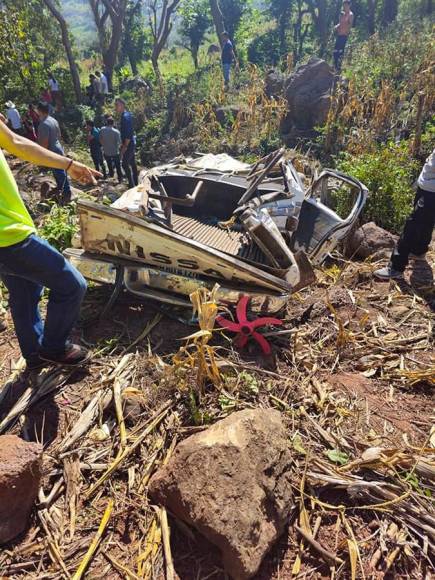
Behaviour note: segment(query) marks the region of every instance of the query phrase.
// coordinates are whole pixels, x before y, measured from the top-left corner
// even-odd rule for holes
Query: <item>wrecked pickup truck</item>
[[[276,313],[284,307],[292,293],[312,283],[315,279],[313,266],[320,265],[326,257],[349,232],[363,209],[367,196],[366,186],[351,177],[326,168],[305,190],[301,176],[284,156],[284,150],[279,150],[251,165],[240,162],[226,155],[203,155],[187,159],[180,159],[142,173],[138,187],[128,191],[110,207],[88,201],[79,201],[80,240],[64,253],[88,280],[114,285],[113,299],[124,288],[134,295],[180,306],[190,306],[189,295],[200,287],[212,288],[219,283],[218,300],[224,304],[236,305],[242,296],[249,296],[251,311],[265,313]],[[341,218],[334,210],[338,194],[350,211]]]

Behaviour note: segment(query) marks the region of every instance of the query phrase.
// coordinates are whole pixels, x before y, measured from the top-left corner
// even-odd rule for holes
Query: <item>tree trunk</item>
[[[58,22],[61,29],[62,40],[67,56],[75,94],[77,103],[80,103],[82,99],[80,80],[78,69],[73,53],[67,24],[63,16],[54,4],[52,0],[44,0],[45,4]]]
[[[112,31],[110,43],[107,49],[103,54],[103,60],[105,67],[106,71],[111,80],[113,77],[113,73],[117,60],[122,34],[123,25],[124,19],[124,12],[118,16],[120,17],[112,19]],[[112,86],[108,88],[112,91]]]
[[[222,34],[225,30],[224,20],[219,4],[219,0],[210,0],[210,7],[213,20],[218,38],[221,48],[223,45]]]
[[[329,33],[329,22],[327,16],[327,5],[326,0],[308,0],[308,7],[313,19],[314,27],[316,33],[319,41],[319,49],[318,53],[319,57],[324,57],[326,51]]]
[[[198,70],[199,66],[198,58],[199,48],[198,46],[194,45],[195,46],[191,46],[191,51],[193,62],[194,62],[195,70]]]
[[[139,73],[136,59],[130,51],[129,51],[128,55],[129,61],[133,76],[138,76]]]
[[[376,12],[378,0],[368,0],[368,12],[367,16],[368,26],[368,31],[370,35],[374,34],[376,30]]]
[[[385,27],[392,23],[396,19],[398,12],[398,0],[384,0],[383,4],[382,19],[382,23],[383,27]]]

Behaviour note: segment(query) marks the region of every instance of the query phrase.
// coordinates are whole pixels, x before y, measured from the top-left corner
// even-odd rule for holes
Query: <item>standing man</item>
[[[398,243],[393,252],[388,266],[373,272],[377,278],[383,280],[402,278],[410,257],[416,260],[424,260],[432,239],[433,231],[435,224],[435,148],[424,166],[417,182],[418,186],[414,202],[414,210],[408,218]]]
[[[231,69],[232,64],[235,60],[235,56],[233,44],[230,40],[228,32],[222,32],[222,40],[223,40],[221,57],[222,61],[222,66],[225,85],[225,89],[229,89]]]
[[[107,78],[105,74],[98,71],[95,74],[100,83],[101,93],[103,99],[104,101],[109,93],[108,81]]]
[[[6,102],[7,111],[7,115],[6,113],[8,125],[15,133],[22,134],[23,130],[21,117],[15,106],[15,104],[11,101]]]
[[[59,84],[52,73],[49,73],[48,78],[48,82],[49,90],[51,94],[53,101],[56,110],[60,110],[62,103],[61,92]]]
[[[0,149],[0,276],[9,293],[9,305],[21,351],[29,370],[44,366],[44,361],[70,366],[83,364],[88,357],[87,351],[78,345],[69,342],[69,335],[78,317],[82,300],[86,291],[86,282],[79,272],[56,250],[37,236],[34,224],[19,194],[16,182],[3,154]],[[19,158],[34,164],[68,172],[72,177],[83,183],[93,183],[98,173],[77,162],[52,152],[10,131],[4,122],[0,122],[0,147]],[[39,310],[39,303],[44,287],[50,289],[45,324]]]
[[[120,153],[122,161],[122,166],[130,188],[138,185],[138,171],[135,158],[136,137],[134,132],[133,123],[133,117],[131,113],[126,110],[126,104],[124,100],[118,97],[115,101],[116,112],[121,115],[120,129],[121,137],[121,144]]]
[[[341,67],[348,38],[352,28],[354,19],[354,15],[351,11],[351,4],[350,0],[343,0],[343,9],[340,14],[339,23],[334,28],[336,35],[336,40],[333,54],[334,60],[334,65],[337,72],[341,72]]]
[[[106,178],[107,174],[102,151],[100,140],[100,130],[95,127],[95,123],[91,120],[87,120],[86,123],[87,141],[89,145],[90,149],[91,156],[94,163],[95,168],[98,172],[101,169],[104,178]]]
[[[120,158],[121,138],[121,134],[114,126],[114,118],[109,116],[110,117],[106,117],[106,125],[101,128],[99,136],[105,159],[108,166],[109,175],[112,179],[114,176],[114,168],[116,168],[117,175],[119,183],[121,183],[123,177]]]
[[[61,133],[58,121],[49,115],[49,104],[41,101],[37,106],[37,110],[40,120],[37,136],[39,145],[48,150],[59,155],[64,156],[64,151],[60,141],[61,137]],[[57,187],[62,195],[62,200],[63,204],[71,202],[71,190],[66,170],[55,167],[53,173],[56,181]]]

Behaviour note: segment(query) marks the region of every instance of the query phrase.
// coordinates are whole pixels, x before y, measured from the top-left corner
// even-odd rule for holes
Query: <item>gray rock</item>
[[[265,92],[269,98],[274,97],[282,96],[284,88],[285,80],[285,76],[278,71],[271,69],[267,74],[265,80]]]
[[[284,92],[288,103],[288,113],[284,119],[281,128],[282,134],[289,134],[295,131],[311,131],[316,127],[325,125],[331,104],[331,93],[335,80],[335,75],[331,66],[324,60],[317,58],[311,58],[308,63],[297,68],[295,72],[285,80]]]
[[[397,236],[378,226],[374,222],[370,222],[357,229],[346,241],[346,256],[364,260],[375,255],[381,257],[389,255],[397,242]]]
[[[6,543],[13,539],[25,530],[28,524],[29,517],[38,492],[42,468],[42,445],[25,441],[14,435],[0,436],[0,544]]]
[[[288,438],[281,415],[278,411],[257,409],[238,412],[217,423],[204,432],[191,436],[178,446],[173,457],[151,480],[149,490],[151,497],[157,502],[164,505],[179,518],[193,526],[221,550],[224,564],[229,574],[236,580],[243,580],[253,577],[257,572],[265,555],[283,531],[289,520],[293,505],[293,497],[291,484],[292,460]]]

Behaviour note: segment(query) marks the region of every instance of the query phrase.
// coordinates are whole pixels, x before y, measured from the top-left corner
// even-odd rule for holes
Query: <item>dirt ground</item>
[[[416,476],[412,467],[402,467],[407,457],[414,457],[433,446],[435,364],[433,333],[435,302],[432,271],[435,266],[435,252],[425,264],[414,263],[403,283],[377,283],[372,276],[373,264],[348,262],[338,256],[319,273],[317,284],[293,297],[288,306],[283,329],[290,332],[269,337],[274,353],[265,359],[252,345],[239,353],[229,339],[217,333],[211,342],[226,380],[220,388],[208,383],[200,390],[194,374],[173,360],[186,338],[197,329],[178,320],[184,313],[122,295],[103,320],[98,317],[108,298],[107,289],[95,287],[89,290],[76,336],[94,352],[90,367],[73,372],[43,371],[39,377],[26,377],[14,370],[20,354],[9,315],[6,329],[0,335],[0,396],[0,430],[44,443],[45,455],[43,488],[46,495],[55,490],[48,507],[35,510],[28,531],[0,552],[0,578],[66,578],[72,576],[83,560],[110,500],[115,502],[103,538],[87,569],[86,578],[164,578],[165,561],[162,545],[162,525],[147,497],[147,480],[179,440],[234,411],[252,406],[274,406],[285,414],[300,473],[320,465],[342,475],[368,448],[381,448],[403,454],[396,464],[380,463],[369,473],[349,469],[349,476],[379,478],[410,490],[424,511],[435,483]],[[282,580],[304,578],[433,578],[433,555],[421,535],[411,529],[396,503],[383,509],[358,509],[359,498],[353,496],[350,482],[348,491],[338,491],[325,484],[310,487],[305,504],[317,541],[327,550],[342,557],[344,564],[331,566],[299,536],[293,525],[300,518],[300,503],[295,505],[294,518],[285,534],[265,560],[256,580]],[[116,383],[117,376],[123,390],[123,407],[128,449],[168,400],[167,414],[122,465],[93,491],[93,486],[117,457],[120,449],[120,433],[114,406],[99,409],[89,429],[68,447],[64,444],[89,402],[100,392]],[[170,518],[172,554],[176,573],[181,580],[226,579],[216,549],[185,525]],[[52,387],[48,394],[16,415],[9,425],[4,419],[26,390],[35,394],[51,380]],[[349,554],[352,536],[360,549],[355,572]],[[344,451],[344,468],[331,459],[334,446]],[[129,364],[117,374],[115,369],[127,355]]]

